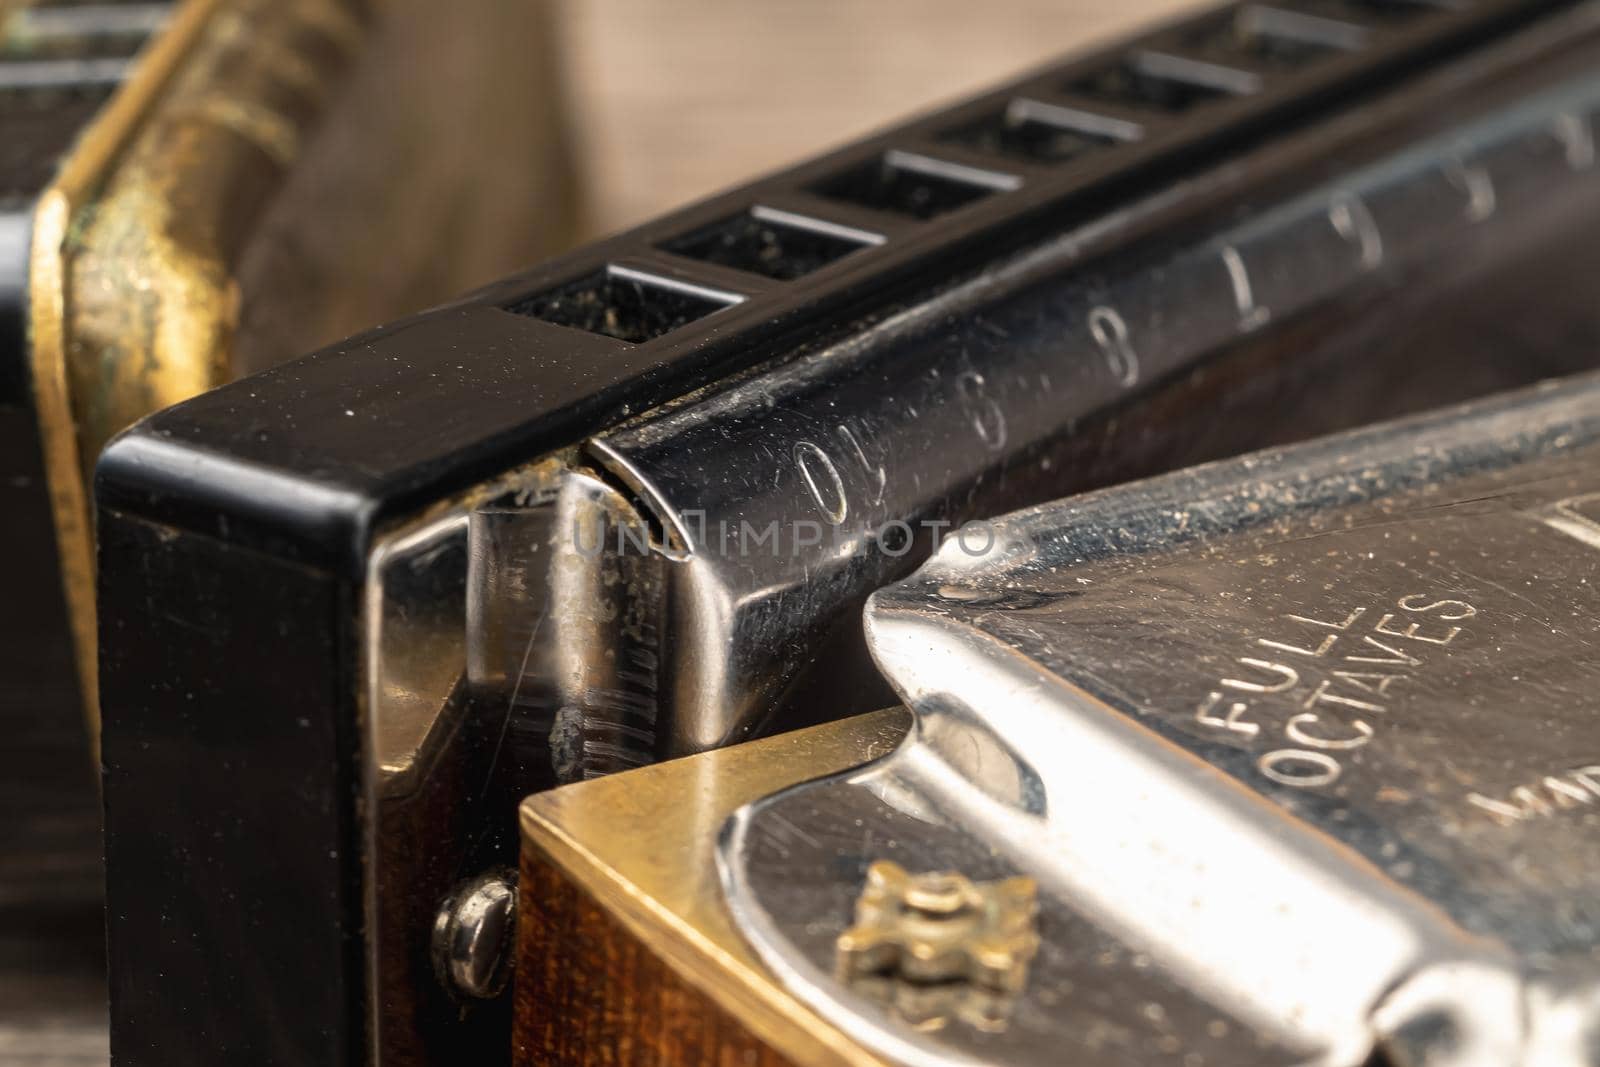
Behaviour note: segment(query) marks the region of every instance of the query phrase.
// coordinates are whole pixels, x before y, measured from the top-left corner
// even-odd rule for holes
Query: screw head
[[[432,945],[434,966],[440,981],[456,996],[479,1000],[495,999],[504,989],[512,968],[518,889],[511,871],[491,871],[461,884],[445,901],[435,919]]]

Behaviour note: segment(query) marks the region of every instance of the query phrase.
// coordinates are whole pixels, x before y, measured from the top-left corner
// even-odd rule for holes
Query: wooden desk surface
[[[585,188],[590,191],[590,233],[609,232],[847,140],[904,116],[962,96],[1052,59],[1202,6],[1189,0],[760,0],[560,0],[560,29],[574,131]]]

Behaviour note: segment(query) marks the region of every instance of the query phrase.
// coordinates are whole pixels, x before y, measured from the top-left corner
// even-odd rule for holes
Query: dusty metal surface
[[[910,741],[879,767],[751,805],[731,823],[720,858],[741,930],[796,994],[866,1045],[904,1063],[1287,1064],[1361,1064],[1378,1049],[1395,1065],[1589,1065],[1600,1061],[1600,914],[1591,842],[1600,817],[1600,734],[1594,714],[1600,667],[1600,378],[1585,376],[1468,408],[1209,466],[1014,514],[989,524],[987,540],[953,538],[915,578],[874,596],[866,623],[875,658],[918,718]],[[1040,882],[1040,951],[1005,1029],[953,1025],[929,1035],[832,979],[832,951],[869,864],[882,860],[988,878],[1027,874]]]
[[[1443,276],[1453,261],[1486,263],[1545,218],[1579,219],[1578,197],[1592,187],[1592,145],[1574,156],[1559,137],[1564,123],[1585,136],[1600,101],[1600,84],[1584,77],[1476,117],[1249,212],[1238,222],[1216,227],[1211,215],[1176,247],[1099,263],[1088,248],[1136,229],[1177,199],[1204,197],[1198,180],[1062,236],[875,330],[702,400],[599,436],[587,448],[664,531],[655,561],[672,606],[656,613],[654,677],[627,692],[636,709],[585,697],[626,687],[581,685],[563,699],[600,733],[625,716],[647,734],[630,752],[679,754],[725,744],[793,714],[827,676],[853,667],[816,650],[873,588],[906,574],[940,530],[1018,503],[1073,489],[1075,435],[1111,406],[1187,374],[1201,375],[1216,352],[1267,344],[1274,331],[1364,285],[1381,285],[1409,266]],[[1259,439],[1293,435],[1294,424],[1269,410],[1248,419]],[[1322,402],[1325,414],[1354,416],[1398,396]],[[1441,369],[1424,388],[1449,389],[1451,355],[1440,352]],[[640,553],[612,537],[603,550],[624,560]],[[594,638],[573,656],[602,659],[606,641]],[[1176,437],[1192,408],[1169,417],[1163,429]],[[1313,361],[1315,346],[1308,339],[1291,358]],[[592,761],[600,768],[630,766],[627,757]],[[1350,374],[1360,374],[1362,351],[1351,352]]]
[[[384,997],[372,1023],[381,1043],[415,1039],[394,1019],[488,1016],[487,1004],[456,1012],[418,964],[438,904],[460,880],[505,863],[510,831],[494,814],[527,793],[734,741],[775,724],[804,725],[806,715],[851,713],[887,700],[851,617],[871,590],[911,571],[934,534],[952,523],[1145,468],[1217,455],[1232,441],[1296,436],[1320,418],[1345,426],[1370,411],[1408,410],[1479,387],[1478,370],[1501,382],[1532,380],[1533,360],[1485,346],[1483,364],[1450,343],[1415,352],[1393,337],[1319,349],[1345,332],[1349,293],[1367,292],[1366,318],[1394,324],[1413,313],[1401,291],[1464,283],[1436,261],[1450,257],[1493,277],[1524,241],[1593,211],[1592,161],[1568,154],[1559,129],[1586,129],[1600,96],[1585,62],[1576,78],[1541,64],[1538,91],[1459,103],[1449,120],[1409,99],[1352,117],[1343,133],[1364,155],[1329,165],[1326,141],[1295,143],[1267,193],[1225,215],[1209,196],[1250,174],[1250,167],[1224,167],[1058,235],[875,325],[621,427],[383,535],[367,567],[364,698],[367,964]],[[1397,383],[1375,398],[1300,386],[1318,361],[1336,365],[1344,378]],[[1489,214],[1457,180],[1463,168],[1498,197]],[[1401,382],[1373,369],[1404,353],[1417,373]],[[1222,431],[1206,425],[1210,404],[1240,404]],[[1241,352],[1263,357],[1271,368],[1226,363]],[[1481,274],[1463,287],[1502,288]],[[1574,34],[1548,27],[1544,42]]]
[[[915,563],[865,536],[890,520],[946,523],[1298,433],[1321,417],[1352,424],[1373,414],[1351,371],[1384,403],[1414,407],[1537,376],[1547,360],[1588,365],[1586,302],[1544,283],[1548,316],[1575,328],[1538,355],[1434,341],[1422,362],[1404,342],[1425,308],[1504,292],[1525,262],[1570,279],[1540,239],[1596,220],[1589,96],[1597,10],[1483,5],[1466,12],[1425,8],[1409,29],[1371,27],[1372,48],[1268,75],[1242,56],[1230,90],[1182,116],[1140,112],[1141,141],[1116,139],[1078,168],[1040,161],[987,160],[947,136],[980,120],[1004,138],[1021,105],[1077,106],[1096,130],[1127,126],[1080,97],[1086,79],[1189,49],[1186,32],[1060,67],[543,266],[466,299],[156,415],[112,446],[100,465],[106,660],[110,872],[119,1023],[138,1053],[171,1063],[173,1033],[263,1059],[397,1060],[505,1046],[492,1002],[466,1008],[434,982],[425,949],[440,903],[456,884],[509,858],[515,800],[550,784],[741,738],[774,723],[871,706],[876,683],[850,609]],[[877,235],[799,279],[680,254],[698,237],[755,221],[753,201],[832,232]],[[725,505],[758,523],[827,519],[857,541],[745,566],[679,542],[659,503]],[[635,557],[593,561],[560,545],[579,512],[615,529],[669,534]],[[145,915],[192,914],[197,937],[170,952]],[[802,669],[848,690],[848,703],[792,699]],[[670,663],[661,654],[661,601],[682,614]],[[1168,76],[1151,104],[1209,86]],[[1338,375],[1346,392],[1306,393],[1299,386]],[[284,1026],[262,1031],[263,997]],[[670,568],[695,573],[657,595]],[[270,855],[258,842],[292,823]],[[241,926],[233,900],[263,920]]]

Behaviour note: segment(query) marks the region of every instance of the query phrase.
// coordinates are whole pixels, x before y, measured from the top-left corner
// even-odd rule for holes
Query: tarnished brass
[[[742,805],[805,780],[834,773],[890,751],[902,739],[908,720],[904,711],[895,709],[574,785],[529,798],[520,809],[525,861],[547,864],[621,924],[632,937],[682,981],[789,1063],[820,1066],[880,1067],[881,1062],[791,997],[757,958],[732,926],[718,880],[714,848],[727,818]],[[540,1033],[557,1004],[568,1013],[555,1030],[582,1029],[574,1013],[606,1010],[594,998],[633,995],[609,976],[578,978],[603,962],[592,958],[555,959],[539,978],[519,963],[516,1003],[519,1034]],[[530,941],[547,901],[527,899],[519,938],[523,952],[562,953],[562,946]],[[576,1063],[554,1048],[523,1047],[517,1052],[527,1063]],[[541,990],[541,979],[576,982],[577,991]],[[566,949],[592,952],[594,947],[568,943]],[[715,1062],[716,1049],[705,1049],[706,1062]]]
[[[50,490],[64,588],[77,647],[80,678],[92,736],[97,736],[97,680],[95,666],[92,533],[84,472],[88,469],[78,433],[79,416],[69,364],[68,283],[71,272],[71,229],[108,178],[115,161],[154,108],[160,96],[214,14],[219,0],[192,0],[177,11],[172,23],[150,46],[137,71],[83,133],[74,151],[62,163],[56,178],[37,200],[31,243],[29,279],[29,328],[34,399],[42,434],[45,471]]]
[[[1037,888],[1032,877],[1015,877],[992,882],[976,882],[955,871],[932,871],[913,874],[890,860],[873,862],[856,907],[856,923],[836,939],[840,972],[846,979],[883,973],[925,983],[958,980],[1006,991],[1018,990],[1026,980],[1027,964],[1037,950],[1038,940],[1034,927]]]
[[[90,195],[64,244],[64,281],[70,292],[64,349],[80,460],[87,478],[99,449],[110,436],[152,410],[175,403],[226,379],[241,307],[235,265],[263,209],[302,152],[302,144],[353,61],[366,32],[357,0],[236,0],[215,5],[195,39]]]
[[[979,883],[956,871],[909,872],[893,861],[877,860],[868,868],[866,881],[856,904],[855,923],[835,939],[839,978],[855,991],[884,1002],[919,1030],[941,1030],[953,1017],[985,1031],[1004,1029],[1013,1005],[1012,996],[1026,984],[1028,965],[1040,945],[1036,929],[1037,883],[1025,875]]]

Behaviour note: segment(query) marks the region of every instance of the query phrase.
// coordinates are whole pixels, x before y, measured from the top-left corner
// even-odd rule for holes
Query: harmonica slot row
[[[47,4],[17,10],[0,24],[0,108],[46,106],[58,100],[76,98],[99,99],[109,95],[130,73],[138,53],[169,16],[170,3],[96,3],[71,5]]]
[[[1203,131],[1212,107],[1241,98],[1270,96],[1277,79],[1292,79],[1307,69],[1363,50],[1375,32],[1408,31],[1416,18],[1457,9],[1445,0],[1287,0],[1241,4],[1150,35],[1097,62],[1076,62],[1020,84],[983,114],[917,124],[892,136],[890,146],[831,170],[754,191],[763,200],[782,202],[798,196],[815,205],[837,204],[855,219],[884,219],[882,234],[760,204],[652,243],[648,250],[622,250],[597,272],[509,302],[506,310],[635,344],[651,342],[740,301],[710,298],[692,291],[697,282],[633,273],[620,282],[615,261],[658,249],[676,258],[687,272],[698,262],[784,283],[807,277],[872,248],[893,244],[904,234],[986,203],[1030,183],[1064,199],[1085,176],[1085,168],[1161,135],[1164,145]],[[771,300],[778,292],[770,290],[747,296],[751,302]]]

